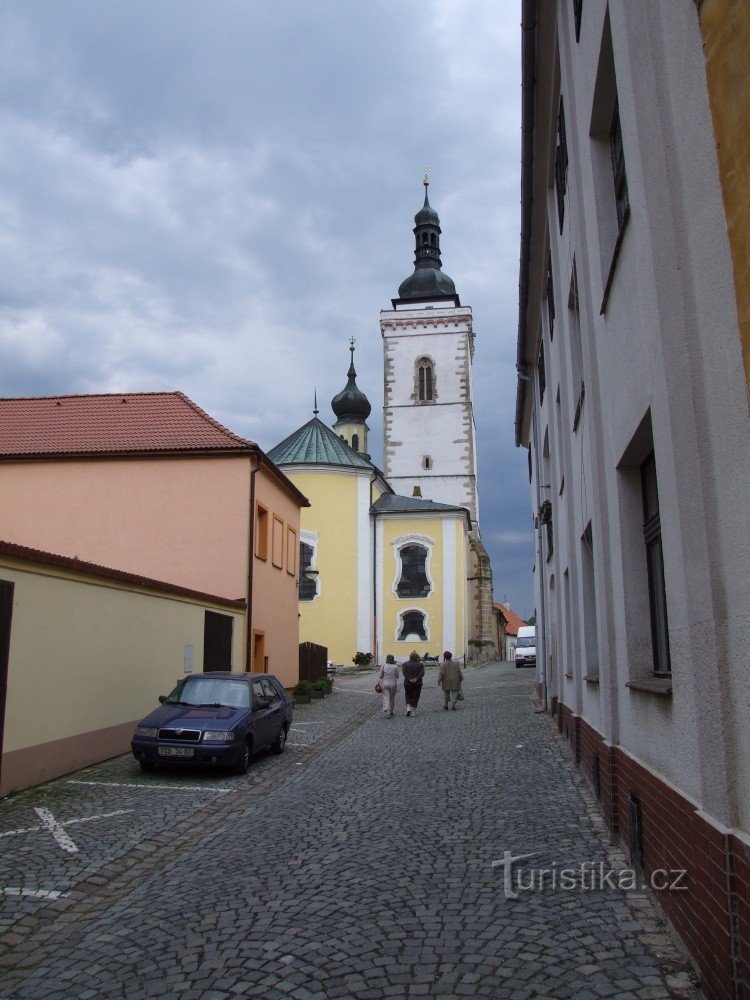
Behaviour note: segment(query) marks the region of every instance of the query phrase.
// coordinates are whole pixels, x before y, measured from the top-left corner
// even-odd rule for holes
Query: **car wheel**
[[[276,739],[272,745],[272,750],[275,754],[279,754],[283,753],[286,745],[287,737],[287,728],[285,724],[281,729]]]
[[[243,754],[239,762],[234,769],[235,773],[240,774],[246,774],[249,767],[251,756],[251,746],[249,740],[244,740]]]
[[[152,761],[146,760],[141,759],[139,762],[141,770],[145,772],[153,771],[154,765]]]

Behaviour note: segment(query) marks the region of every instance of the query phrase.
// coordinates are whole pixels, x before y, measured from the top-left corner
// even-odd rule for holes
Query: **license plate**
[[[158,747],[158,755],[164,757],[193,758],[195,752],[193,748],[167,747]]]

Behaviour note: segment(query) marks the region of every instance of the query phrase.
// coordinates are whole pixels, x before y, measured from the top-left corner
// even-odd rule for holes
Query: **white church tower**
[[[483,659],[495,651],[492,630],[492,580],[490,562],[480,538],[475,433],[472,391],[472,367],[474,344],[471,307],[461,306],[453,280],[441,270],[439,217],[428,201],[428,180],[425,176],[425,201],[415,218],[415,269],[401,284],[391,310],[381,311],[381,330],[384,347],[384,447],[383,472],[398,494],[412,495],[416,487],[424,498],[467,508],[472,520],[470,572],[468,582],[472,621],[469,654],[472,659]]]

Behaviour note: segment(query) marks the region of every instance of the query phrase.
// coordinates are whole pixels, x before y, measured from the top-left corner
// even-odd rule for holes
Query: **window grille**
[[[401,573],[397,588],[397,595],[402,598],[426,597],[430,592],[431,588],[426,572],[426,562],[428,551],[424,546],[414,544],[405,546],[400,550],[399,555],[401,563]]]
[[[405,641],[411,636],[416,635],[421,641],[427,641],[427,636],[425,622],[426,617],[424,613],[415,610],[404,612],[402,616],[402,626],[398,636],[398,641]]]

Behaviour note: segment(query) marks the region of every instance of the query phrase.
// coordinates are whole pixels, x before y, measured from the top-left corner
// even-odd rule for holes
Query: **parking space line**
[[[117,787],[156,790],[183,790],[212,792],[218,794],[225,794],[233,790],[228,788],[217,788],[205,786],[189,786],[143,783],[113,782],[96,781],[68,780],[67,784],[113,787]]]
[[[0,894],[16,897],[28,897],[53,900],[68,896],[68,893],[57,890],[31,889],[16,887],[4,887],[0,889]]]
[[[42,807],[35,807],[35,811],[39,817],[43,825],[50,833],[61,849],[69,853],[78,853],[78,848],[64,829],[57,821],[49,810]]]
[[[292,747],[308,749],[312,749],[312,744],[307,744],[287,742],[287,746]]]

